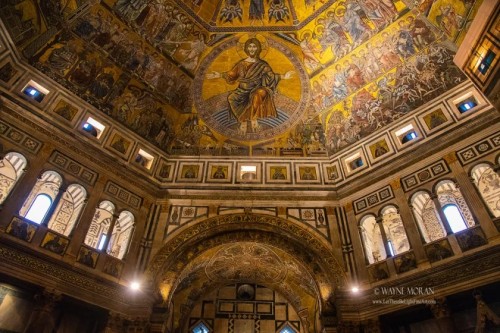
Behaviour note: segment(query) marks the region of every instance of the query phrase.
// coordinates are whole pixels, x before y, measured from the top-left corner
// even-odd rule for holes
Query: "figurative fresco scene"
[[[64,100],[60,100],[56,105],[54,108],[54,112],[63,118],[71,122],[74,118],[78,112],[78,108],[77,108],[73,106],[69,103]]]
[[[69,240],[57,234],[51,232],[47,232],[43,240],[42,239],[41,247],[57,254],[62,255],[64,254],[69,243]]]
[[[373,158],[377,158],[380,157],[389,152],[389,148],[387,143],[385,139],[377,142],[369,147],[371,153]]]
[[[423,117],[425,123],[429,130],[432,130],[445,123],[448,121],[445,114],[444,114],[443,110],[439,109],[436,110],[428,114]]]
[[[76,1],[10,0],[0,3],[0,14],[20,52],[30,64],[96,108],[105,117],[111,117],[170,155],[265,155],[324,156],[335,154],[392,123],[464,81],[465,77],[452,63],[455,52],[482,0],[385,0],[381,1],[367,0],[242,0],[200,1],[160,0],[137,1],[125,0]],[[73,119],[75,111],[63,106],[57,113],[67,120]]]

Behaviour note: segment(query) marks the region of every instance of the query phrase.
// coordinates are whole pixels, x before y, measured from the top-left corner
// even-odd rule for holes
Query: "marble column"
[[[391,183],[391,186],[394,192],[395,196],[399,209],[399,213],[405,229],[408,240],[415,255],[417,263],[427,260],[424,249],[421,239],[422,239],[416,222],[408,204],[405,194],[401,187],[400,181],[399,179]]]
[[[79,219],[79,224],[74,228],[71,239],[69,247],[67,254],[76,257],[78,253],[80,247],[83,243],[88,229],[89,228],[95,213],[97,207],[102,198],[101,196],[104,190],[107,179],[102,177],[100,177],[94,185],[93,189],[89,190],[89,197],[87,202]]]
[[[52,203],[43,220],[40,224],[46,227],[47,227],[62,197],[66,191],[67,189],[67,184],[63,183],[59,188],[57,194]]]

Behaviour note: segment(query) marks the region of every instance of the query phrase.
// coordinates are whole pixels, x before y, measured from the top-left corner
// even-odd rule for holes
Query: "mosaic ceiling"
[[[424,0],[420,1],[398,0],[248,0],[188,0],[104,0],[100,1],[72,0],[8,0],[0,4],[0,14],[17,46],[29,63],[94,106],[105,115],[113,118],[167,153],[173,155],[251,155],[258,151],[267,151],[275,155],[286,150],[301,155],[331,155],[357,142],[405,115],[463,81],[466,77],[452,64],[454,53],[481,0]]]

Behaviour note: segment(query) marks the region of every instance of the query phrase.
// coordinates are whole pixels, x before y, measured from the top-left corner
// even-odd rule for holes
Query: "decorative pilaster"
[[[484,333],[485,331],[486,325],[488,321],[493,323],[495,325],[500,326],[500,317],[493,312],[483,300],[480,293],[475,293],[474,296],[476,300],[477,304],[477,320],[475,333]]]
[[[106,324],[106,326],[104,330],[104,333],[118,333],[125,332],[125,317],[121,314],[110,311],[108,315],[108,320]]]
[[[149,332],[149,323],[148,319],[140,317],[137,317],[130,321],[127,332],[130,333],[144,333]]]
[[[44,290],[34,296],[35,307],[30,317],[24,333],[52,333],[55,331],[56,307],[62,296],[54,290]]]
[[[368,281],[368,275],[365,263],[360,235],[357,227],[350,228],[349,224],[356,226],[356,220],[353,209],[352,204],[348,203],[345,207],[335,207],[335,214],[341,239],[342,251],[346,271],[351,274],[351,278],[358,283],[365,281]]]
[[[162,206],[155,204],[151,204],[147,218],[144,237],[141,239],[140,246],[139,254],[137,262],[137,271],[144,271],[148,263],[151,252],[153,245],[155,234],[157,234],[158,225],[160,217],[162,210]]]
[[[451,333],[458,332],[451,317],[451,311],[447,303],[446,298],[437,298],[435,304],[429,306],[439,327],[439,331],[445,333]]]

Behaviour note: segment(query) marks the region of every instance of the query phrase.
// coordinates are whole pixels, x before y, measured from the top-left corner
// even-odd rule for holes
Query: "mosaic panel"
[[[173,181],[174,175],[175,166],[175,162],[169,162],[165,160],[162,159],[158,165],[155,175],[156,178],[162,181],[169,182]]]
[[[10,84],[19,73],[19,71],[16,67],[12,65],[12,62],[8,61],[8,62],[1,64],[0,65],[0,84],[7,86]]]
[[[43,248],[56,254],[60,255],[64,255],[65,252],[69,244],[69,239],[58,234],[48,231],[45,235],[40,245]]]
[[[386,261],[372,265],[368,268],[369,277],[371,282],[375,282],[383,280],[389,278],[389,272]]]
[[[404,273],[417,268],[417,265],[415,255],[413,252],[407,252],[395,257],[394,258],[394,263],[396,270],[398,274]]]
[[[6,233],[17,238],[27,242],[31,242],[38,228],[38,226],[28,222],[22,219],[17,217],[13,217],[13,218],[7,227]]]
[[[76,260],[80,263],[89,267],[94,268],[95,268],[100,253],[90,248],[83,246],[81,246]]]
[[[476,160],[481,157],[492,152],[497,151],[500,144],[500,133],[495,133],[495,134],[485,139],[483,139],[472,144],[467,147],[460,150],[456,153],[461,164],[464,165]]]
[[[104,273],[114,277],[116,278],[120,278],[122,271],[123,271],[124,263],[119,260],[116,259],[109,256],[107,256],[105,264],[103,270]]]
[[[451,247],[447,238],[442,239],[424,246],[424,249],[429,260],[432,263],[445,259],[449,257],[453,256],[453,251]]]
[[[380,189],[354,201],[353,204],[355,214],[358,214],[374,206],[384,202],[390,199],[394,198],[394,194],[390,185],[388,185]]]
[[[106,193],[136,209],[139,208],[142,202],[142,198],[139,197],[127,190],[111,181],[106,184],[105,193]]]
[[[54,151],[50,157],[49,162],[72,175],[78,178],[86,183],[90,185],[94,185],[98,177],[97,173],[89,169],[58,151]]]
[[[435,163],[419,170],[413,174],[403,177],[401,181],[404,191],[407,192],[423,184],[449,172],[450,171],[448,166],[444,160],[440,160]]]
[[[333,163],[329,164],[323,164],[323,171],[324,179],[325,183],[329,184],[334,183],[341,181],[343,177],[342,176],[341,169],[338,161],[334,161]]]
[[[32,136],[3,121],[0,120],[0,136],[9,141],[17,145],[22,147],[35,154],[39,151],[43,144],[42,142],[36,139]]]
[[[173,231],[186,224],[199,218],[208,217],[208,213],[209,209],[208,206],[193,206],[171,205],[164,234],[164,239],[168,237]]]
[[[287,208],[287,219],[298,221],[307,225],[311,227],[327,239],[330,239],[330,235],[328,225],[328,219],[325,208],[312,208]]]
[[[477,227],[470,228],[455,234],[459,245],[462,251],[467,251],[483,245],[487,244],[486,236],[480,226],[475,226]]]

